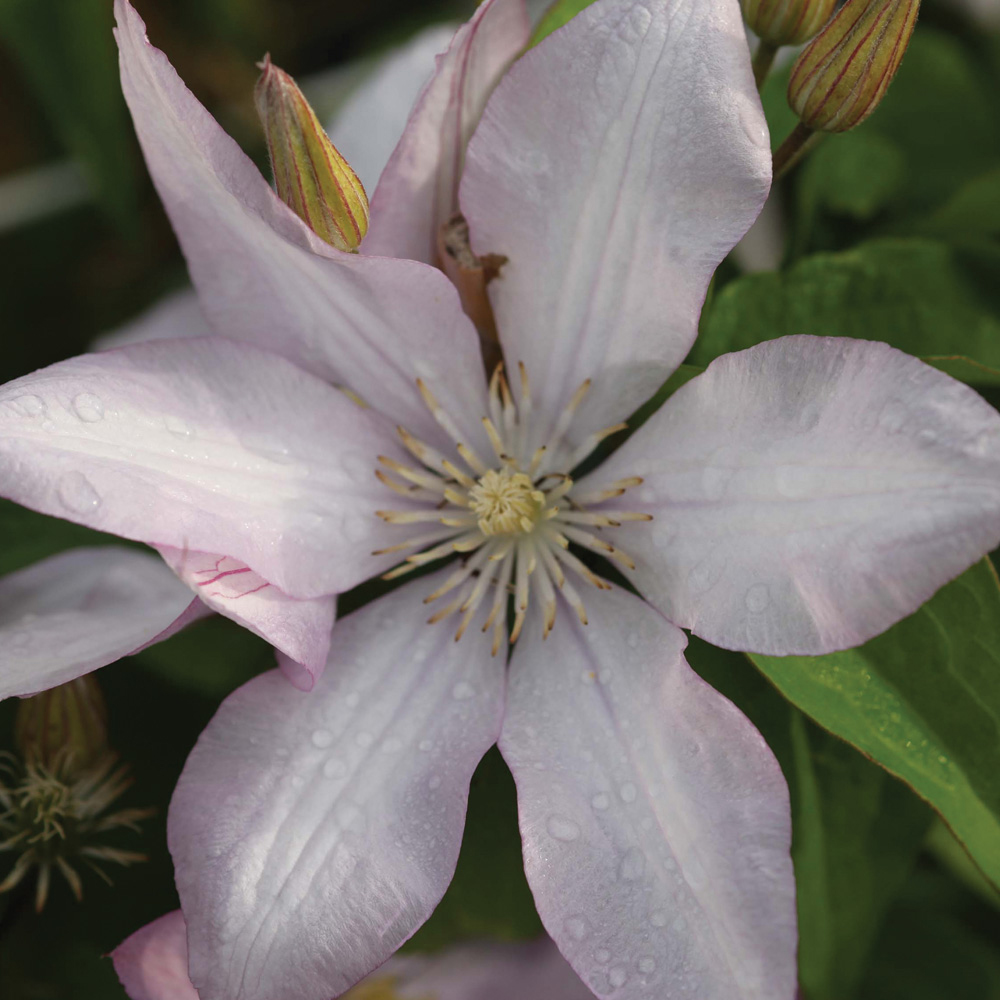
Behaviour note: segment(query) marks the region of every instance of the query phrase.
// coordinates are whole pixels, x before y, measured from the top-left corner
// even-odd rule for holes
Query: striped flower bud
[[[108,752],[106,706],[96,679],[93,675],[86,675],[20,701],[15,721],[15,742],[23,759],[51,769],[63,763],[73,774],[86,769]]]
[[[807,129],[830,132],[842,132],[856,127],[878,106],[899,66],[913,31],[920,0],[848,0],[822,32],[803,52],[793,67],[788,92],[789,103]]]
[[[278,196],[325,241],[340,250],[355,252],[367,231],[369,216],[368,200],[360,180],[332,143],[295,81],[266,57],[260,66],[262,74],[255,88],[255,103],[265,134]]]
[[[749,27],[763,42],[776,47],[801,44],[816,35],[830,18],[836,6],[836,0],[742,0],[744,16]]]

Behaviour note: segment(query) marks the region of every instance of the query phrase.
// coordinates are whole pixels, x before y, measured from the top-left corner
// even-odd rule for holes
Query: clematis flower
[[[224,702],[188,760],[172,803],[168,832],[188,934],[190,978],[204,1000],[322,1000],[346,990],[389,957],[435,907],[454,872],[472,770],[496,738],[517,784],[526,870],[544,926],[590,990],[604,998],[789,999],[795,992],[795,930],[787,791],[776,761],[749,721],[686,666],[684,627],[726,648],[813,654],[858,644],[911,611],[1000,540],[1000,416],[970,389],[883,344],[799,335],[721,358],[681,389],[605,462],[582,477],[576,468],[685,358],[712,270],[752,222],[768,192],[770,155],[736,2],[600,0],[514,63],[529,30],[520,0],[486,0],[440,60],[372,197],[370,230],[358,256],[334,251],[297,219],[181,83],[125,0],[116,2],[124,86],[147,161],[185,252],[214,337],[143,344],[62,362],[0,391],[0,484],[16,501],[154,545],[193,588],[205,574],[246,582],[215,600],[259,630],[282,628],[287,670],[303,692],[274,672],[255,679]],[[507,258],[488,291],[507,368],[484,373],[476,331],[437,262],[437,233],[458,206],[468,223],[473,255]],[[379,572],[399,577],[449,555],[458,559],[330,625],[334,595]],[[605,565],[580,558],[586,550],[613,560],[638,593],[609,582]]]
[[[548,939],[510,944],[490,943],[460,945],[432,955],[411,954],[394,956],[345,995],[345,1000],[525,1000],[584,1000],[591,995]],[[173,911],[136,932],[112,953],[115,969],[131,1000],[198,1000],[198,993],[188,979],[186,929],[181,911]]]

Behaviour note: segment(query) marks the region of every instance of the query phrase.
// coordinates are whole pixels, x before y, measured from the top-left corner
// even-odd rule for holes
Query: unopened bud
[[[21,701],[16,715],[15,726],[15,741],[22,758],[50,769],[61,765],[75,773],[90,767],[108,751],[106,706],[96,678],[92,675],[86,675]]]
[[[920,0],[848,0],[822,32],[803,52],[793,67],[788,94],[789,104],[807,129],[830,132],[841,132],[854,128],[872,113],[879,104],[899,66],[913,31]]]
[[[776,47],[801,44],[816,35],[830,18],[836,6],[837,0],[742,0],[744,16],[749,27],[763,42]]]
[[[356,251],[367,231],[369,216],[368,200],[360,180],[331,142],[313,110],[292,77],[272,63],[268,55],[258,67],[263,71],[254,91],[255,103],[266,137],[277,193],[282,200],[326,242],[343,251]]]

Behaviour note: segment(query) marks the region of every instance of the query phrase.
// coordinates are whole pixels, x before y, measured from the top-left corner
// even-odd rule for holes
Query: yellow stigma
[[[490,536],[532,531],[544,506],[546,498],[544,493],[537,489],[528,475],[522,472],[514,472],[507,468],[486,471],[469,491],[470,506],[478,519],[478,526],[484,535]]]

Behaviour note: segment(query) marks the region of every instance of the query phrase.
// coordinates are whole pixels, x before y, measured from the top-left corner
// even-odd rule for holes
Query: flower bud
[[[841,133],[856,127],[878,106],[899,66],[913,30],[920,0],[848,0],[822,32],[803,52],[793,67],[788,92],[789,103],[807,129]]]
[[[22,758],[50,769],[63,763],[74,773],[87,769],[108,751],[105,701],[94,675],[86,675],[21,701],[16,715],[15,726],[15,741]]]
[[[295,81],[266,57],[259,67],[263,70],[254,92],[255,103],[265,134],[278,196],[325,241],[340,250],[355,252],[367,231],[369,216],[368,200],[360,180],[332,143]]]
[[[836,0],[742,0],[743,11],[746,22],[751,29],[763,42],[776,47],[801,44],[816,35],[830,18],[836,6]]]

